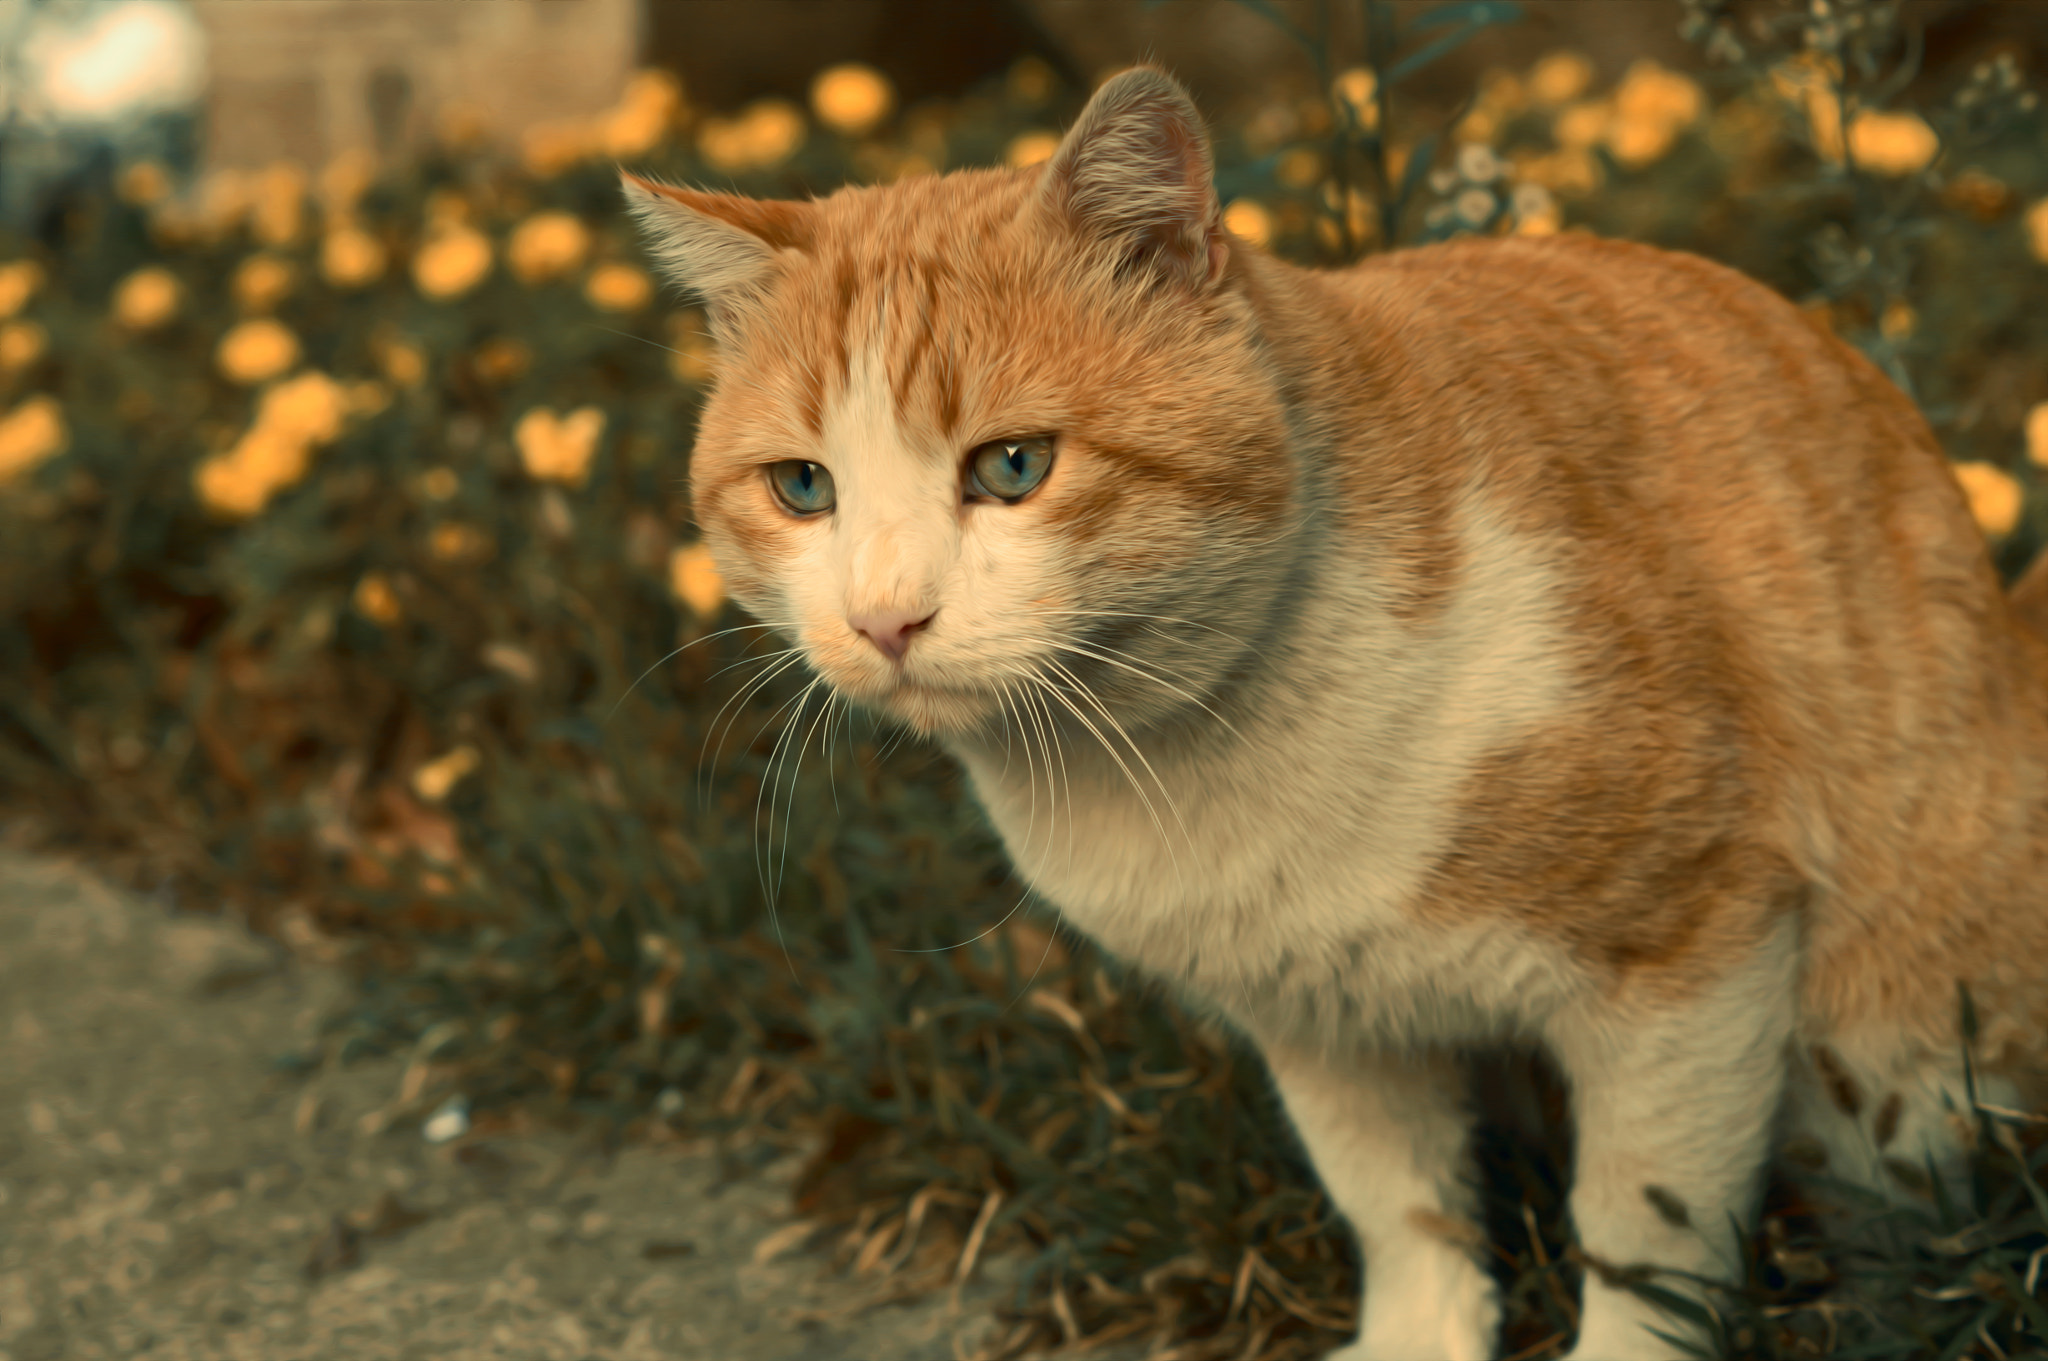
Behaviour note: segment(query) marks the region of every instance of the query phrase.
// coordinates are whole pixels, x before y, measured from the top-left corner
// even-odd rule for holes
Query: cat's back
[[[2037,885],[2048,864],[2048,648],[2016,626],[1964,498],[1933,435],[1908,398],[1861,355],[1763,285],[1701,258],[1627,243],[1571,237],[1458,243],[1392,254],[1319,279],[1343,319],[1322,362],[1349,368],[1351,430],[1333,454],[1373,490],[1352,509],[1353,546],[1363,562],[1379,551],[1378,526],[1446,525],[1476,497],[1554,570],[1556,615],[1573,644],[1581,718],[1490,764],[1468,805],[1468,831],[1449,863],[1499,866],[1498,882],[1444,882],[1444,900],[1525,894],[1516,879],[1546,862],[1585,863],[1586,848],[1634,838],[1645,864],[1717,855],[1716,846],[1783,858],[1821,892],[1813,925],[1813,1005],[1840,1020],[1871,1007],[1916,1014],[1909,1027],[1952,1025],[1953,978],[2000,976],[1987,944],[1999,933],[2028,969],[2048,960],[2048,908]],[[1693,931],[1674,915],[1650,941],[1637,892],[1616,895],[1608,915],[1584,903],[1547,905],[1651,958]],[[1417,626],[1428,627],[1430,595],[1452,600],[1487,545],[1438,532],[1433,588],[1418,592]],[[2034,1011],[2039,987],[2015,975],[2000,1001]],[[1614,861],[1613,885],[1641,878]]]

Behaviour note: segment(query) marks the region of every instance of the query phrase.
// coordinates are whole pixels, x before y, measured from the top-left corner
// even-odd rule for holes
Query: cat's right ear
[[[673,283],[703,299],[717,328],[729,329],[760,299],[777,251],[805,249],[811,243],[814,210],[811,204],[688,190],[622,172],[622,187],[630,209],[643,227],[649,250],[664,273]]]

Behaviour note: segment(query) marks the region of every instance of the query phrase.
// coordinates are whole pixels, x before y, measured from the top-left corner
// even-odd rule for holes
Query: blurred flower
[[[361,576],[352,596],[352,603],[355,609],[366,618],[381,625],[390,626],[402,618],[402,608],[395,592],[382,573],[371,571]]]
[[[1470,143],[1460,148],[1456,158],[1457,173],[1463,180],[1476,185],[1490,184],[1501,175],[1502,168],[1500,160],[1489,146],[1481,143]]]
[[[384,246],[373,236],[353,224],[344,224],[329,231],[323,239],[321,253],[321,273],[328,283],[341,288],[358,288],[373,282],[383,275],[387,261]]]
[[[636,312],[647,306],[653,295],[653,283],[646,273],[632,266],[619,263],[608,263],[596,266],[585,283],[585,297],[594,306],[602,310],[624,313]]]
[[[170,320],[179,308],[182,290],[176,277],[163,267],[150,266],[134,271],[117,285],[112,298],[112,316],[116,323],[126,329],[139,332],[156,329]]]
[[[553,178],[594,154],[597,143],[596,130],[586,122],[549,121],[532,125],[521,135],[521,161],[528,173],[539,179]]]
[[[350,398],[340,384],[323,372],[312,370],[265,390],[258,407],[257,424],[304,443],[325,444],[337,438],[350,408]]]
[[[427,364],[424,352],[416,345],[409,342],[392,340],[376,346],[377,356],[385,376],[396,385],[408,388],[418,386],[426,376]]]
[[[656,148],[675,121],[682,107],[682,86],[671,73],[659,70],[635,71],[618,103],[599,120],[597,141],[604,153],[615,158],[641,156]]]
[[[47,350],[48,337],[45,328],[33,321],[15,321],[0,327],[0,373],[12,373],[26,368],[35,363]]]
[[[39,265],[30,260],[14,260],[0,264],[0,318],[9,317],[19,312],[39,287],[43,279],[43,271]]]
[[[1223,220],[1225,227],[1234,235],[1254,246],[1263,247],[1271,241],[1273,226],[1271,215],[1263,206],[1254,200],[1241,198],[1233,201],[1224,211]]]
[[[1910,336],[1916,328],[1918,320],[1916,311],[1902,299],[1892,299],[1885,306],[1880,317],[1879,330],[1885,339],[1898,340]]]
[[[1285,187],[1300,189],[1310,187],[1323,177],[1323,158],[1315,150],[1300,146],[1286,153],[1280,160],[1275,171],[1275,179]]]
[[[1570,105],[1559,114],[1553,126],[1553,135],[1561,147],[1571,149],[1590,149],[1606,136],[1614,117],[1612,104],[1605,100],[1588,100]]]
[[[414,792],[422,799],[431,803],[437,803],[445,799],[457,783],[477,769],[481,757],[475,747],[463,745],[419,766],[414,772],[411,781]]]
[[[587,481],[590,465],[604,430],[606,416],[598,406],[584,406],[561,417],[545,406],[529,410],[516,425],[513,437],[526,472],[535,479],[579,487]]]
[[[1339,107],[1347,111],[1354,126],[1370,131],[1378,127],[1377,78],[1375,71],[1364,67],[1357,67],[1342,72],[1333,83],[1332,97]]]
[[[1034,130],[1021,133],[1011,140],[1005,152],[1006,164],[1014,168],[1021,168],[1039,164],[1049,160],[1058,148],[1060,140],[1058,135],[1049,131]]]
[[[672,342],[669,368],[680,381],[697,386],[708,384],[716,373],[717,350],[701,310],[692,308],[675,314],[671,319]]]
[[[436,559],[446,562],[459,562],[479,559],[488,555],[492,545],[488,537],[474,527],[454,522],[444,522],[434,526],[429,535],[429,550]]]
[[[2029,461],[2037,466],[2048,467],[2048,401],[2043,401],[2032,406],[2027,415],[2024,426],[2026,451]]]
[[[195,489],[208,509],[228,518],[246,518],[259,512],[277,492],[301,480],[310,465],[310,446],[287,431],[258,424],[246,432],[229,450],[204,461],[195,472]]]
[[[470,291],[481,282],[490,271],[493,255],[491,244],[483,234],[465,225],[446,225],[432,231],[413,259],[414,281],[421,292],[436,300],[448,300]]]
[[[481,656],[486,665],[522,683],[532,684],[539,678],[540,668],[532,653],[513,644],[494,642],[483,646]]]
[[[1680,133],[1698,121],[1704,109],[1704,93],[1694,80],[1647,60],[1639,60],[1631,66],[1614,93],[1614,118],[1606,132],[1607,146],[1618,162],[1630,168],[1639,168],[1660,159],[1671,149]]]
[[[1600,164],[1594,156],[1582,148],[1566,148],[1550,153],[1518,153],[1513,162],[1517,179],[1555,192],[1586,193],[1598,187],[1601,179]]]
[[[672,594],[687,605],[699,618],[709,618],[717,613],[725,598],[725,586],[707,545],[699,543],[673,550],[669,559],[669,581]]]
[[[286,372],[297,363],[300,351],[299,342],[291,331],[273,319],[261,318],[239,323],[223,337],[216,352],[216,361],[221,372],[232,381],[246,385],[261,383]]]
[[[250,207],[251,227],[257,239],[265,245],[278,246],[290,244],[300,235],[308,176],[303,168],[292,162],[280,161],[266,168],[258,178]]]
[[[1553,196],[1543,184],[1523,181],[1514,187],[1510,202],[1515,221],[1515,232],[1520,235],[1539,236],[1556,234],[1561,225],[1561,214]]]
[[[2017,524],[2023,500],[2023,494],[2019,484],[2010,474],[1989,462],[1952,462],[1951,468],[1966,494],[1972,514],[1986,534],[1996,538],[2009,534]]]
[[[1552,107],[1562,106],[1581,97],[1592,84],[1594,69],[1591,60],[1581,52],[1561,48],[1545,55],[1530,68],[1526,87],[1531,98],[1537,103]]]
[[[460,487],[459,478],[453,469],[444,466],[430,469],[420,476],[419,485],[422,492],[428,499],[439,502],[449,500],[455,496]]]
[[[1931,163],[1939,148],[1939,138],[1918,115],[1910,112],[1894,113],[1865,110],[1858,114],[1849,126],[1849,149],[1858,165],[1884,175],[1901,176],[1918,172]]]
[[[16,479],[63,451],[68,442],[68,431],[61,408],[55,399],[47,395],[38,395],[29,398],[0,418],[0,484]]]
[[[357,416],[374,416],[387,408],[391,400],[391,392],[386,385],[374,379],[352,382],[346,389],[346,403],[349,414]]]
[[[1942,187],[1942,198],[1945,205],[1966,214],[1979,222],[1990,223],[2007,215],[2016,204],[2016,196],[2010,186],[1979,168],[1971,167],[1963,170]]]
[[[167,198],[171,190],[171,180],[168,172],[161,163],[149,159],[130,163],[123,167],[115,179],[116,193],[123,201],[138,207],[152,207]]]
[[[2024,222],[2031,252],[2037,261],[2048,265],[2048,198],[2044,198],[2031,206],[2025,215]],[[7,310],[4,305],[4,298],[0,298],[0,315],[5,315]]]
[[[1483,227],[1492,220],[1498,208],[1498,200],[1491,189],[1473,185],[1464,189],[1458,193],[1452,204],[1456,218],[1465,225],[1475,228]]]
[[[525,374],[531,366],[533,359],[532,349],[519,340],[502,336],[492,338],[479,345],[472,357],[472,366],[479,377],[496,386],[509,384]]]
[[[272,311],[291,292],[294,281],[294,271],[290,264],[274,255],[257,253],[245,260],[237,269],[231,284],[231,290],[239,306],[245,311],[259,313]]]
[[[514,274],[523,284],[534,285],[557,278],[578,269],[590,248],[590,233],[580,218],[562,211],[547,211],[531,215],[513,231],[507,247],[507,263]]]
[[[842,135],[857,136],[867,133],[887,116],[894,104],[894,92],[886,78],[871,68],[855,62],[832,67],[820,73],[813,82],[810,93],[811,105],[820,122]]]
[[[735,119],[709,119],[698,132],[698,151],[714,168],[728,173],[771,167],[785,160],[802,146],[806,133],[803,117],[797,108],[785,100],[770,98],[754,102]]]

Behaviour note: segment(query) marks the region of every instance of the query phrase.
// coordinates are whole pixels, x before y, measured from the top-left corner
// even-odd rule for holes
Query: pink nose
[[[912,634],[928,626],[936,612],[925,613],[921,616],[911,611],[882,609],[849,614],[848,621],[854,630],[864,636],[892,661],[901,661],[907,650]]]

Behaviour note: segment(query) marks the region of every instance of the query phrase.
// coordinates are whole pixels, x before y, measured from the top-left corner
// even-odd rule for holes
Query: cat
[[[1954,1165],[1964,1138],[1957,983],[1975,991],[1981,1096],[2010,1105],[2038,1101],[2048,993],[2048,645],[2018,625],[1944,455],[1908,399],[1856,353],[1767,288],[1701,258],[1576,234],[1438,243],[1323,272],[1282,263],[1223,228],[1203,121],[1169,75],[1139,66],[1105,82],[1046,163],[956,172],[779,203],[624,179],[628,198],[665,273],[704,299],[724,358],[692,456],[694,513],[736,600],[783,633],[836,692],[937,740],[960,762],[1021,875],[1070,923],[1250,1036],[1365,1263],[1359,1334],[1344,1358],[1491,1357],[1502,1310],[1476,1232],[1464,1056],[1502,1043],[1542,1046],[1568,1079],[1577,1146],[1569,1214],[1592,1262],[1658,1269],[1669,1289],[1739,1273],[1733,1226],[1753,1215],[1775,1139],[1816,1139],[1837,1173],[1885,1185],[1884,1157]],[[1575,1359],[1682,1356],[1670,1317],[1611,1271],[1587,1273]]]

